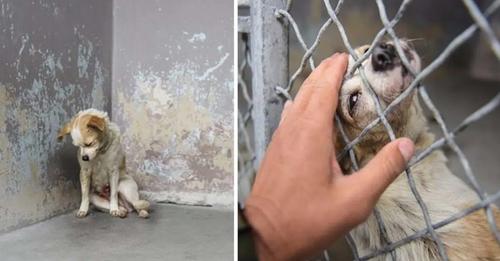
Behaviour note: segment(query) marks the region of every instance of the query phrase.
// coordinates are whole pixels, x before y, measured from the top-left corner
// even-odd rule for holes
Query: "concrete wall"
[[[121,127],[129,172],[134,175],[145,195],[155,200],[192,204],[232,206],[233,194],[233,65],[233,0],[206,1],[202,0],[180,1],[146,1],[120,0],[114,1],[113,100],[113,118]]]
[[[62,123],[70,119],[73,114],[80,110],[91,106],[110,111],[111,81],[112,2],[100,0],[38,0],[34,1],[0,0],[0,232],[9,230],[41,220],[76,207],[79,200],[78,165],[75,156],[75,150],[69,139],[62,143],[57,143],[56,138],[58,129]]]

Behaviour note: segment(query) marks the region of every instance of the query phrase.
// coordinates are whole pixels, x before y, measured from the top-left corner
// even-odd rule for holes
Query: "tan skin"
[[[273,136],[259,170],[244,213],[255,232],[254,237],[258,255],[261,260],[303,260],[311,257],[328,247],[350,230],[367,219],[379,197],[389,185],[404,169],[407,162],[413,154],[414,146],[410,139],[404,138],[398,139],[388,144],[361,170],[351,175],[344,176],[335,157],[335,128],[333,121],[342,79],[346,69],[348,56],[344,54],[334,54],[319,65],[304,82],[294,101],[285,104],[280,124]]]

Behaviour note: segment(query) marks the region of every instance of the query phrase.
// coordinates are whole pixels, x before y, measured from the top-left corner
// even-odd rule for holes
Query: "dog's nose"
[[[82,158],[83,161],[89,161],[89,157],[87,155],[83,155]]]
[[[371,58],[373,69],[376,71],[384,71],[392,68],[394,64],[394,59],[396,58],[396,54],[394,46],[389,44],[383,43],[379,43],[374,49],[372,55],[372,60]]]

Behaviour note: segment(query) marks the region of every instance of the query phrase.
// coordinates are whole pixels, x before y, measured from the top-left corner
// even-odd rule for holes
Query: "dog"
[[[416,185],[417,190],[426,204],[433,223],[441,221],[477,203],[480,199],[463,181],[454,175],[447,166],[447,158],[441,150],[436,150],[411,168]],[[500,260],[500,247],[489,228],[484,210],[480,209],[465,217],[436,230],[450,260]],[[389,242],[395,242],[426,228],[422,211],[409,187],[406,175],[400,175],[388,188],[377,202],[376,206],[386,227]],[[363,63],[364,72],[382,107],[385,108],[409,87],[414,78],[403,64],[392,41],[384,41],[377,44],[368,58]],[[350,76],[346,76],[340,90],[337,114],[350,141],[358,136],[367,125],[378,117],[375,103],[362,80],[359,68]],[[387,118],[397,137],[407,137],[413,140],[417,152],[429,147],[435,140],[434,135],[429,131],[427,121],[416,93],[412,91],[408,97],[404,99],[388,113]],[[366,255],[385,246],[374,213],[367,220],[352,231],[352,235],[361,255]],[[384,126],[380,123],[365,135],[353,149],[360,167],[365,165],[390,139]],[[437,244],[427,235],[393,250],[397,260],[440,260]],[[421,59],[410,42],[401,39],[400,44],[414,72],[419,72],[421,68]],[[347,173],[355,171],[348,156],[340,160],[341,168]],[[341,134],[337,132],[336,152],[345,146]],[[355,49],[359,58],[370,48],[366,45]],[[492,207],[496,221],[500,226],[500,214],[497,207]],[[372,260],[391,260],[390,254],[384,254]],[[354,60],[350,56],[347,72],[353,68]]]
[[[80,207],[76,214],[79,217],[84,217],[88,214],[90,203],[98,209],[104,212],[109,212],[112,216],[119,217],[126,217],[128,213],[135,209],[140,217],[147,218],[149,215],[149,209],[150,203],[139,198],[138,188],[137,184],[132,177],[126,174],[125,161],[125,156],[120,143],[120,132],[118,126],[109,120],[108,113],[94,109],[88,109],[79,112],[67,123],[60,129],[57,137],[59,141],[62,141],[66,135],[71,134],[73,144],[79,148],[77,154],[78,160],[80,167],[80,178],[82,198]]]

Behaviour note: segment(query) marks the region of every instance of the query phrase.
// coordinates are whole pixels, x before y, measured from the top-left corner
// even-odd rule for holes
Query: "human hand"
[[[412,141],[404,137],[388,144],[362,169],[352,175],[344,176],[336,159],[334,127],[333,121],[338,99],[338,93],[347,64],[348,55],[344,54],[336,54],[324,60],[310,75],[304,82],[297,95],[294,102],[289,101],[285,104],[280,124],[274,134],[263,159],[249,198],[246,203],[245,214],[254,231],[255,244],[260,260],[299,260],[308,258],[331,245],[334,241],[365,220],[370,214],[379,197],[389,185],[404,169],[415,149]]]

